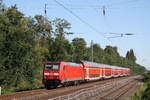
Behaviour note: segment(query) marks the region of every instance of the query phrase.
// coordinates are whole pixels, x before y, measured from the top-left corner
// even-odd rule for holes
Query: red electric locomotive
[[[61,85],[66,85],[70,84],[74,82],[75,83],[81,81],[79,82],[84,81],[84,74],[83,65],[81,64],[69,62],[65,62],[61,61],[59,62],[46,62],[44,65],[43,81],[44,83],[46,88],[56,88],[58,85],[63,84]]]
[[[55,88],[59,85],[63,85],[76,84],[83,82],[85,82],[93,80],[98,80],[103,78],[103,79],[107,78],[123,76],[129,75],[130,71],[130,69],[128,68],[117,67],[115,66],[100,64],[86,61],[79,62],[81,63],[76,63],[60,61],[52,62],[49,61],[44,63],[43,80],[43,82],[46,88]]]

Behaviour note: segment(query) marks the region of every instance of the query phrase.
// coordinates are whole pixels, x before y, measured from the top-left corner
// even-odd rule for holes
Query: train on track
[[[93,63],[95,62],[82,61],[79,63],[68,62],[62,61],[48,61],[44,63],[43,78],[43,83],[47,89],[51,88],[55,88],[59,86],[60,85],[64,85],[64,86],[72,84],[79,84],[79,83],[91,81],[105,79],[118,77],[122,76],[126,76],[130,75],[130,69],[128,68],[121,67],[109,65],[103,64]]]

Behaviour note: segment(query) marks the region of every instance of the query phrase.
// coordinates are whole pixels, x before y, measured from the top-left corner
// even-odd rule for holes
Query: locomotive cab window
[[[45,65],[45,69],[52,70],[58,70],[60,65],[59,63],[48,63]]]

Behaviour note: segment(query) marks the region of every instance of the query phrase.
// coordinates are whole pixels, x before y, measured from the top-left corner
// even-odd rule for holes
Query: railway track
[[[105,95],[99,98],[99,100],[119,100],[119,98],[127,92],[129,91],[127,90],[129,90],[135,86],[136,86],[137,82],[138,81],[132,80],[134,81],[127,82],[126,84],[119,87],[113,89],[107,92],[106,93]]]
[[[99,89],[97,88],[101,87],[101,92],[104,92],[108,90],[106,89],[115,88],[113,87],[118,85],[117,84],[116,82],[126,82],[122,80],[125,80],[132,79],[133,76],[130,77],[123,77],[111,79],[101,81],[91,82],[75,86],[62,87],[54,89],[49,90],[43,89],[34,90],[30,91],[22,92],[6,95],[4,95],[0,96],[0,100],[45,100],[49,99],[58,100],[56,99],[61,97],[60,96],[62,97],[67,95],[71,93],[75,93],[76,92],[78,94],[82,94],[82,92],[87,91],[91,91],[91,89],[95,90],[95,94],[98,90],[97,91],[94,89]],[[94,92],[93,90],[92,92]],[[74,97],[73,95],[72,97]],[[81,93],[78,93],[79,92]]]
[[[109,91],[111,92],[107,94],[102,100],[107,100],[111,98],[111,100],[125,100],[121,97],[126,94],[129,90],[136,89],[137,86],[138,88],[139,84],[140,82],[141,84],[142,77],[141,77],[139,78],[138,78],[129,83],[124,84],[126,85],[121,86],[117,89],[115,89],[111,91]]]
[[[131,77],[129,78],[116,81],[108,83],[102,84],[104,85],[99,85],[85,89],[83,89],[79,91],[73,93],[67,94],[69,95],[60,96],[55,98],[51,98],[48,100],[77,100],[75,99],[82,100],[117,100],[120,96],[124,94],[124,90],[126,93],[128,88],[129,90],[129,87],[131,88],[131,86],[134,85],[137,81],[135,81],[135,79],[141,77],[139,76],[134,76],[136,77]],[[130,86],[130,82],[131,83],[133,84]]]

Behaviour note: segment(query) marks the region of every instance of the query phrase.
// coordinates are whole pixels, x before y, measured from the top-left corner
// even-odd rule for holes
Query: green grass
[[[148,86],[144,84],[143,86],[140,86],[138,90],[133,97],[132,96],[130,100],[142,100],[142,98],[141,98],[143,94],[147,87]]]
[[[130,100],[150,100],[150,73],[146,74],[144,76],[144,85],[140,86],[139,89],[135,94]]]

